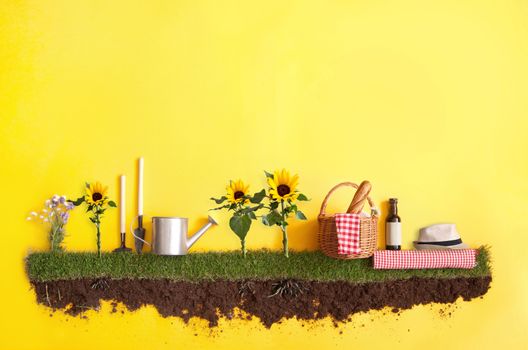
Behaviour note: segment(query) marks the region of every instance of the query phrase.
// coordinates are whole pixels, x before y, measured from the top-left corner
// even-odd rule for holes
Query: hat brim
[[[416,241],[413,242],[415,249],[420,250],[439,250],[444,249],[442,250],[449,249],[468,249],[469,247],[466,243],[462,243],[450,246],[436,245],[432,242],[430,244],[426,244],[422,243],[420,244]]]

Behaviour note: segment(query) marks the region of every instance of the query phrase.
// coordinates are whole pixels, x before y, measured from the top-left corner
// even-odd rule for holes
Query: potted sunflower
[[[291,176],[289,171],[284,169],[278,170],[273,173],[265,172],[269,188],[267,197],[269,201],[268,205],[262,206],[268,210],[267,214],[262,216],[262,222],[269,227],[276,225],[281,228],[283,239],[283,251],[285,256],[289,258],[288,245],[288,235],[287,233],[288,219],[292,213],[297,219],[306,220],[304,213],[298,209],[296,201],[307,201],[308,199],[304,194],[300,193],[297,189],[299,178],[297,174]]]
[[[117,206],[115,202],[110,200],[107,195],[108,186],[104,186],[99,182],[92,184],[86,183],[85,195],[72,202],[75,206],[79,206],[84,202],[88,206],[86,211],[91,213],[90,221],[95,225],[97,236],[97,246],[98,256],[101,257],[101,229],[100,231],[101,220],[107,208],[106,206],[113,207]]]
[[[241,180],[231,181],[226,188],[226,194],[219,198],[210,198],[217,204],[223,204],[220,206],[210,210],[219,210],[226,209],[233,212],[233,214],[229,221],[229,225],[231,229],[238,237],[241,243],[241,250],[244,257],[247,255],[245,240],[251,226],[253,220],[257,219],[255,212],[263,207],[262,201],[266,194],[264,189],[250,196],[249,187]]]

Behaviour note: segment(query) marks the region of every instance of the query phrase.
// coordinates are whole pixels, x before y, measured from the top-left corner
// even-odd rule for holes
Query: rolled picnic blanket
[[[454,249],[452,250],[379,250],[374,252],[374,269],[430,269],[447,268],[470,269],[476,267],[476,260],[477,250],[473,249]]]

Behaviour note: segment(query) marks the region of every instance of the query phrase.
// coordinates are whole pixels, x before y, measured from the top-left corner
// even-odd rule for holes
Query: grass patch
[[[63,279],[100,278],[122,279],[126,278],[135,279],[139,278],[183,280],[187,281],[256,279],[258,280],[291,278],[318,281],[347,281],[359,283],[403,279],[414,277],[446,278],[487,276],[491,275],[489,253],[487,247],[481,247],[477,258],[478,264],[474,269],[395,270],[373,270],[371,259],[340,260],[331,259],[319,252],[291,252],[289,260],[279,252],[262,250],[249,252],[246,260],[237,252],[219,252],[193,253],[183,257],[158,256],[151,254],[140,255],[129,253],[104,253],[100,259],[96,253],[83,252],[79,253],[52,253],[48,252],[32,253],[26,258],[26,266],[29,279],[40,282]]]

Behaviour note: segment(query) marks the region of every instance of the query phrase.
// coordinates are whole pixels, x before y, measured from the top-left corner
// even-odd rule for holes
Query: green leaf
[[[270,208],[273,210],[277,209],[279,206],[279,202],[277,201],[272,201],[270,204]]]
[[[220,204],[224,202],[227,198],[224,196],[221,197],[217,199],[213,197],[209,198],[212,200],[216,202],[216,204]]]
[[[300,201],[309,201],[309,200],[305,195],[301,193],[301,194],[298,195],[297,199]]]
[[[248,213],[250,217],[252,220],[256,220],[257,218],[254,212],[255,211],[252,211]]]
[[[91,222],[95,224],[96,222],[94,218],[91,217],[89,218]]]
[[[250,198],[250,202],[256,204],[260,203],[264,198],[266,195],[266,193],[265,189],[262,189],[261,191],[254,194],[252,198]]]
[[[115,207],[113,208],[117,207],[117,204],[113,201],[109,201],[108,204],[110,207]]]
[[[250,215],[247,214],[243,215],[235,215],[230,219],[229,224],[230,227],[233,232],[242,240],[244,240],[250,228],[251,224],[251,220]]]
[[[268,214],[263,216],[262,219],[263,224],[268,225],[266,226],[280,225],[280,224],[282,220],[282,216],[276,211],[273,211]]]
[[[80,197],[74,201],[69,201],[72,203],[76,206],[78,206],[84,202],[85,198],[83,195],[82,197]]]
[[[297,219],[302,220],[307,220],[307,219],[303,212],[299,211],[296,211],[296,215]]]
[[[259,205],[252,207],[246,207],[238,212],[242,214],[247,214],[251,212],[257,211],[258,209],[262,208],[263,204],[259,204]]]
[[[264,171],[267,178],[272,178],[275,176],[273,174],[266,171]]]
[[[222,206],[210,209],[208,210],[219,210],[223,209],[228,208],[231,206],[229,205],[225,205],[223,206]]]

